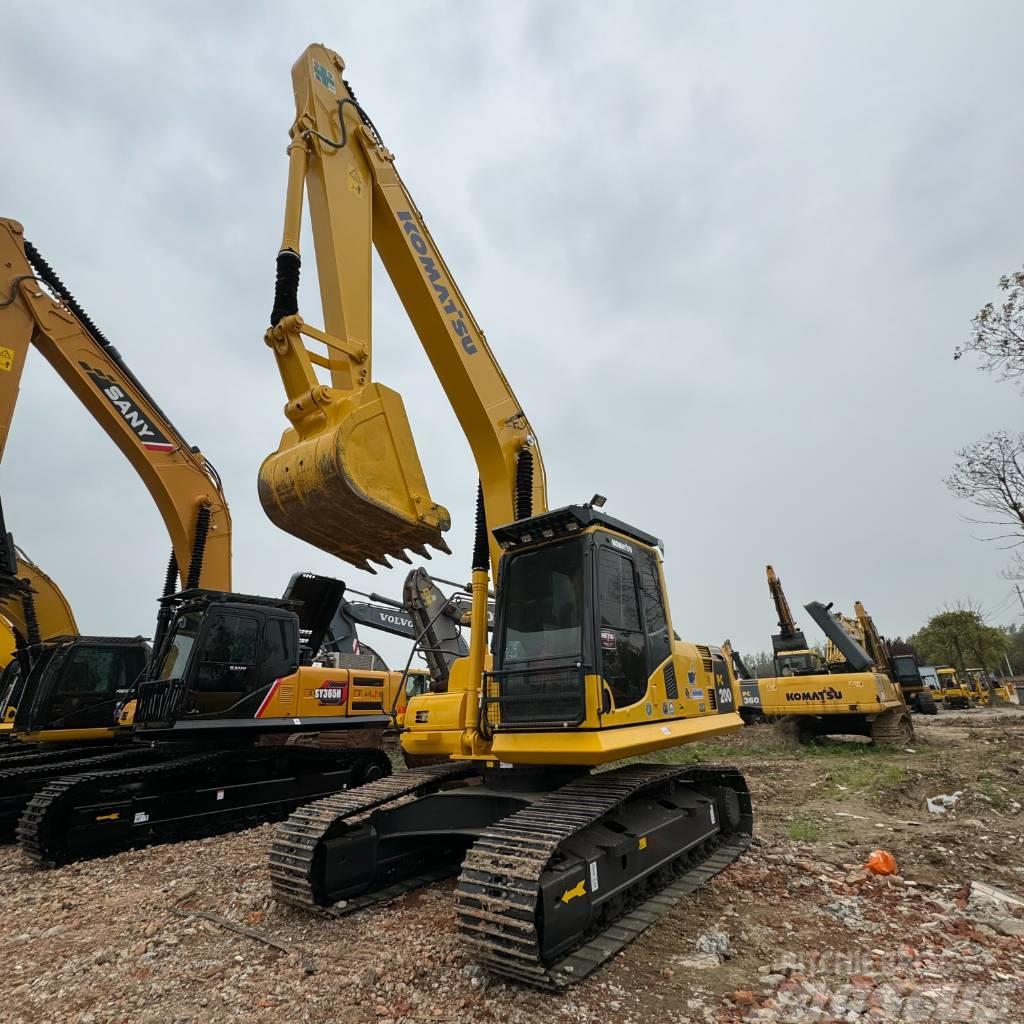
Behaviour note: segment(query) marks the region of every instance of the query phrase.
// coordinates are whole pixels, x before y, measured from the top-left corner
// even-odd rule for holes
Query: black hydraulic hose
[[[38,622],[33,591],[27,587],[22,594],[22,604],[26,627],[26,642],[29,647],[35,647],[41,643],[41,633]]]
[[[532,451],[525,445],[519,449],[516,468],[515,493],[515,520],[521,520],[531,517],[533,513],[533,496],[534,462]]]
[[[271,326],[275,326],[286,316],[298,313],[298,289],[300,276],[301,256],[292,249],[283,249],[277,254],[274,302],[270,318]]]
[[[482,489],[482,485],[478,483],[477,504],[472,566],[472,571],[482,570],[486,571],[489,566],[489,550],[485,509]]]
[[[206,543],[211,519],[211,511],[209,506],[205,504],[199,507],[192,553],[185,583],[185,590],[198,588],[201,576]]]
[[[177,589],[178,571],[176,556],[172,549],[166,572],[162,596],[167,597],[175,593]]]
[[[151,666],[158,656],[165,635],[173,616],[173,610],[168,602],[161,602],[159,609],[153,640],[151,659]],[[178,580],[178,568],[176,556],[172,548],[172,550],[166,572],[162,597],[167,598],[176,592]],[[149,671],[149,665],[144,672],[145,678],[150,678]]]

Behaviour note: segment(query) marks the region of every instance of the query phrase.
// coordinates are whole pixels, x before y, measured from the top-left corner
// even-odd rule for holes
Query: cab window
[[[256,686],[256,663],[260,630],[259,620],[254,617],[237,613],[221,612],[214,615],[203,643],[195,687],[198,691],[244,693]]]
[[[601,673],[611,690],[616,708],[628,706],[642,699],[647,692],[646,637],[641,628],[640,607],[633,564],[630,559],[608,547],[601,547],[598,561],[598,588],[600,613],[599,646],[602,665]]]

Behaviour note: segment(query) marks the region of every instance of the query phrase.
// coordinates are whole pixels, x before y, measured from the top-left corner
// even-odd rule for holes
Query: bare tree
[[[1000,279],[999,286],[1006,298],[998,305],[989,302],[972,318],[972,338],[954,350],[954,359],[959,359],[968,352],[977,352],[980,357],[980,368],[995,373],[1000,381],[1024,378],[1024,268]]]
[[[945,481],[948,488],[958,497],[968,500],[985,513],[983,518],[968,520],[997,532],[983,539],[1001,542],[1008,550],[1024,546],[1024,434],[1006,431],[998,431],[957,452],[957,459],[952,473]],[[1006,574],[1012,578],[1024,578],[1024,553],[1016,552],[1014,565]]]

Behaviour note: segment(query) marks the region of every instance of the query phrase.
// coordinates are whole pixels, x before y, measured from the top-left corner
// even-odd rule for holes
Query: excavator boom
[[[29,346],[35,346],[123,453],[151,493],[171,537],[176,565],[185,585],[230,590],[231,558],[231,529],[229,511],[215,470],[197,449],[192,449],[38,252],[24,237],[22,225],[10,219],[0,219],[0,372],[0,457],[7,440]]]
[[[291,424],[278,449],[261,466],[259,492],[266,513],[280,528],[371,572],[370,561],[388,566],[387,555],[406,559],[405,547],[427,556],[426,543],[447,551],[442,535],[450,524],[449,512],[430,498],[401,396],[371,379],[371,254],[375,247],[470,444],[479,472],[487,521],[497,526],[547,509],[545,478],[539,449],[527,419],[378,134],[342,77],[344,63],[335,52],[315,44],[305,51],[292,70],[298,116],[291,130],[289,178],[283,240],[278,259],[277,289],[267,342],[275,354],[288,398],[285,413]],[[299,234],[304,192],[308,194],[325,327],[317,331],[298,316]],[[307,339],[326,346],[326,355],[308,349]],[[499,548],[491,538],[490,558],[496,569]],[[330,384],[321,384],[314,367],[328,371]]]

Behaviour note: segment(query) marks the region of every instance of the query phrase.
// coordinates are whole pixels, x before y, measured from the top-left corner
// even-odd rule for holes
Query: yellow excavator
[[[596,772],[614,762],[741,729],[728,662],[721,648],[674,640],[657,537],[604,513],[604,498],[551,510],[538,439],[370,119],[344,79],[339,55],[314,44],[292,68],[297,114],[291,133],[286,211],[269,343],[284,383],[290,427],[260,470],[259,495],[272,521],[297,536],[359,566],[433,546],[442,550],[450,516],[429,495],[401,397],[371,378],[371,254],[376,248],[470,446],[479,474],[469,653],[453,664],[446,690],[410,698],[400,739],[405,753],[428,764],[303,807],[281,826],[269,857],[275,897],[299,907],[359,909],[446,874],[460,874],[455,896],[459,933],[470,954],[494,971],[542,987],[560,987],[581,979],[627,944],[678,900],[735,859],[749,842],[753,816],[746,783],[735,769],[640,762]],[[304,194],[308,195],[325,328],[313,328],[298,314],[299,234]],[[494,580],[494,640],[488,648],[485,601]]]
[[[826,735],[863,735],[877,744],[905,746],[914,740],[913,724],[900,686],[865,649],[859,638],[848,633],[841,620],[831,613],[831,606],[812,601],[804,607],[843,657],[843,662],[830,662],[828,672],[758,680],[764,713],[770,716],[797,715],[799,737],[804,743]]]
[[[772,636],[777,676],[757,680],[762,712],[765,716],[796,719],[800,741],[809,742],[826,735],[863,735],[878,743],[905,745],[913,740],[913,728],[906,701],[884,643],[861,602],[856,602],[856,618],[850,619],[815,601],[804,607],[827,638],[825,658],[809,647],[803,632],[798,630],[777,574],[770,565],[766,568],[770,593],[779,618],[780,633]]]
[[[766,572],[768,587],[778,618],[779,632],[771,636],[776,674],[781,676],[814,674],[828,672],[827,662],[818,651],[809,647],[804,632],[798,628],[780,580],[772,565],[766,565]]]
[[[37,863],[54,864],[152,841],[220,831],[285,815],[301,802],[392,771],[381,741],[399,699],[404,674],[352,668],[333,661],[316,663],[346,589],[340,581],[298,573],[282,600],[231,593],[231,519],[218,475],[200,451],[190,446],[13,220],[0,221],[0,445],[6,440],[29,346],[37,348],[125,455],[157,504],[173,543],[151,651],[144,638],[58,636],[32,649],[34,657],[13,717],[18,759],[0,761],[0,839],[16,836]]]
[[[884,672],[899,685],[904,701],[910,711],[926,715],[935,715],[938,710],[933,694],[920,673],[916,656],[912,654],[892,654],[884,639],[879,633],[861,601],[855,601],[855,615],[862,644],[870,655],[876,668]]]
[[[0,400],[0,458],[5,451],[29,348],[40,353],[129,461],[155,501],[171,538],[173,551],[164,592],[176,591],[179,569],[186,586],[230,589],[230,517],[216,471],[200,452],[187,444],[162,410],[35,247],[25,237],[20,223],[0,218]],[[22,755],[28,744],[65,745],[87,743],[96,755],[94,743],[116,740],[115,707],[134,683],[150,654],[143,637],[81,637],[59,590],[33,565],[27,571],[7,580],[0,609],[23,639],[20,677],[4,712],[21,744],[10,753]]]
[[[16,547],[4,524],[3,513],[0,508],[0,741],[6,742],[13,734],[13,720],[27,674],[24,669],[44,643],[58,638],[78,635],[78,629],[69,603],[56,583],[20,549]]]

